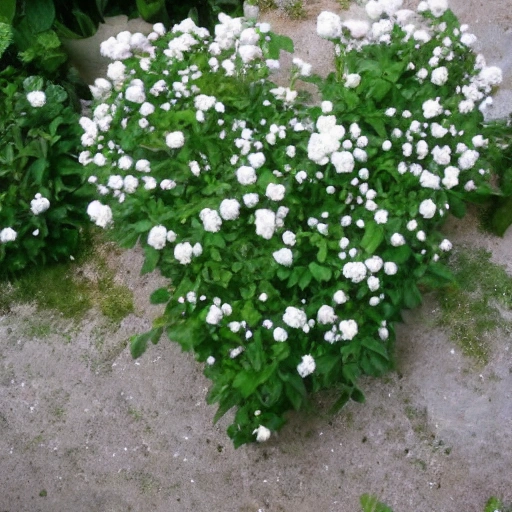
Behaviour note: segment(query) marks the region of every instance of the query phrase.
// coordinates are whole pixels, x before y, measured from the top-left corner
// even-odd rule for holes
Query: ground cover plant
[[[213,381],[207,401],[219,404],[216,420],[232,408],[237,409],[228,431],[236,446],[252,441],[264,442],[284,424],[287,410],[305,408],[310,393],[335,386],[340,395],[332,410],[339,410],[348,400],[365,400],[357,381],[362,374],[377,376],[393,367],[394,324],[401,319],[401,310],[419,305],[422,289],[448,283],[453,279],[442,260],[453,245],[438,232],[449,212],[463,217],[466,200],[480,201],[500,191],[493,189],[493,164],[499,142],[488,134],[482,113],[502,73],[470,50],[475,39],[441,0],[420,3],[416,12],[401,9],[401,0],[370,0],[365,8],[371,21],[341,20],[336,14],[324,12],[318,18],[318,34],[335,42],[335,71],[325,80],[313,75],[310,64],[294,58],[290,87],[277,87],[271,80],[281,49],[292,50],[291,40],[271,33],[268,24],[247,22],[221,14],[213,36],[188,18],[168,32],[158,23],[149,37],[124,32],[102,44],[101,52],[112,59],[106,79],[98,79],[93,87],[92,117],[81,118],[83,151],[79,156],[99,197],[87,206],[91,221],[111,230],[125,248],[140,242],[145,252],[144,273],[159,268],[170,286],[154,291],[151,301],[167,305],[150,332],[132,338],[131,349],[136,358],[164,334],[205,363],[205,375]],[[304,104],[294,86],[299,79],[317,84],[322,100],[318,106]]]
[[[82,168],[77,159],[77,147],[80,142],[80,131],[77,125],[79,117],[65,89],[38,76],[28,76],[23,68],[10,66],[0,72],[0,110],[2,114],[0,121],[0,275],[4,276],[18,272],[30,264],[61,260],[72,256],[77,247],[81,226],[85,225],[87,218],[84,210],[91,199],[90,191],[83,186],[86,182]]]

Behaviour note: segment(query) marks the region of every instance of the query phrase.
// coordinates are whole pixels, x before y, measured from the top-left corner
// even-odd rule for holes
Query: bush
[[[205,375],[214,381],[207,400],[219,405],[216,419],[235,406],[236,414],[227,431],[236,446],[255,440],[264,441],[284,424],[286,411],[305,407],[309,393],[335,386],[340,395],[332,410],[340,409],[348,400],[365,400],[357,384],[360,375],[380,375],[391,368],[395,324],[403,307],[412,308],[421,303],[421,288],[443,285],[452,279],[441,260],[452,244],[438,232],[449,213],[464,215],[464,200],[478,200],[491,194],[493,140],[487,139],[481,111],[491,90],[501,79],[501,70],[488,66],[467,47],[474,38],[462,29],[452,12],[423,10],[415,27],[404,14],[382,19],[371,26],[365,22],[343,22],[333,13],[319,15],[318,34],[336,41],[335,72],[325,80],[311,75],[311,66],[295,58],[291,83],[300,78],[317,84],[323,100],[320,106],[306,106],[292,88],[276,87],[269,78],[281,48],[292,50],[291,40],[269,32],[268,24],[251,25],[222,15],[214,39],[188,19],[166,34],[159,24],[147,39],[124,33],[106,43],[102,51],[117,60],[110,65],[107,80],[98,80],[92,90],[96,99],[92,118],[82,118],[84,151],[80,154],[99,195],[87,210],[95,224],[113,229],[123,247],[140,242],[146,254],[143,273],[159,268],[171,284],[153,293],[152,302],[166,304],[165,312],[148,333],[132,338],[133,356],[142,355],[149,340],[156,343],[163,333],[205,363]]]
[[[0,275],[18,272],[31,263],[43,263],[49,260],[57,260],[71,256],[77,245],[80,227],[86,223],[85,207],[91,199],[90,191],[83,188],[85,182],[83,170],[76,157],[76,149],[80,142],[79,116],[72,108],[66,91],[60,86],[51,83],[38,76],[26,76],[23,70],[10,67],[0,73],[0,180]]]

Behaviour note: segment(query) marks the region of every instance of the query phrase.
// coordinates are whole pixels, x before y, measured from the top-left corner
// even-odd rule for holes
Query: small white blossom
[[[314,358],[310,355],[303,355],[302,358],[302,362],[297,366],[297,370],[302,379],[311,374],[315,371],[316,366]]]

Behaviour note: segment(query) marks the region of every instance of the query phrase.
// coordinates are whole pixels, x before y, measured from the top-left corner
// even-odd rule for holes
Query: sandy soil
[[[368,400],[365,405],[352,404],[332,418],[325,411],[329,395],[318,396],[319,413],[291,415],[289,424],[267,444],[246,446],[235,451],[225,432],[226,421],[211,425],[215,409],[204,404],[208,383],[190,354],[182,354],[177,346],[164,341],[133,362],[124,343],[131,334],[146,330],[157,311],[146,299],[161,279],[156,275],[140,277],[133,269],[140,268],[141,256],[137,250],[125,252],[117,263],[118,279],[134,289],[137,311],[112,328],[95,311],[77,327],[49,313],[40,313],[25,305],[0,318],[0,510],[4,512],[188,511],[255,512],[357,511],[361,493],[375,493],[398,512],[481,512],[488,497],[494,494],[512,502],[512,341],[502,333],[496,333],[489,365],[478,370],[433,322],[438,309],[434,296],[426,296],[423,308],[405,313],[397,338],[397,372],[382,379],[361,382]],[[512,89],[511,3],[507,0],[494,1],[456,0],[451,7],[476,32],[489,62],[503,66],[507,82],[494,111],[502,116]],[[273,14],[268,16],[277,31],[293,35],[299,56],[326,67],[330,50],[315,37],[315,16],[323,9],[338,11],[336,1],[321,0],[307,3],[308,20],[293,23]],[[454,242],[491,249],[494,261],[504,265],[512,274],[512,229],[502,239],[478,232],[474,218],[451,222],[446,230]],[[51,325],[42,336],[38,326]]]

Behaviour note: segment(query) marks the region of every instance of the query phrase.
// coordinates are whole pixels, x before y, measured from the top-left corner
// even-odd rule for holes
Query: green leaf
[[[317,260],[319,263],[323,263],[326,261],[328,249],[327,251],[327,241],[323,238],[319,243],[319,249],[317,255]]]
[[[321,266],[315,262],[311,262],[308,267],[312,275],[316,280],[320,282],[325,281],[329,281],[332,276],[332,272],[330,268]]]
[[[219,403],[219,406],[214,416],[213,421],[215,425],[219,420],[221,418],[231,409],[235,406],[238,405],[241,399],[240,392],[232,390],[228,393],[223,397],[222,397]]]
[[[384,358],[389,360],[389,355],[384,345],[378,341],[372,338],[365,338],[361,343],[364,347],[370,350],[383,356]]]
[[[146,246],[144,249],[145,254],[145,258],[144,263],[141,270],[141,275],[152,272],[154,271],[156,267],[160,257],[160,251],[150,246]]]
[[[275,372],[277,365],[274,363],[268,366],[262,372],[257,372],[250,370],[244,370],[237,374],[232,384],[234,388],[239,389],[241,394],[245,398],[249,397],[259,386],[269,379],[271,375]]]
[[[378,501],[376,497],[368,494],[364,494],[360,497],[360,501],[363,511],[364,512],[393,512],[392,509],[383,503]]]
[[[0,18],[5,18],[8,23],[12,23],[15,15],[16,9],[16,0],[2,0],[0,3]]]
[[[146,21],[152,21],[156,19],[165,9],[165,0],[136,0],[136,5],[141,17]]]
[[[167,303],[170,299],[171,295],[168,289],[166,288],[160,288],[156,290],[150,295],[150,303],[153,304],[160,304]]]
[[[39,33],[50,29],[55,18],[55,8],[53,0],[38,0],[36,1],[29,1],[25,3],[25,13],[26,19],[34,33]],[[3,3],[6,0],[2,0]]]
[[[150,341],[154,344],[158,343],[163,331],[162,327],[161,328],[153,329],[145,333],[139,335],[135,335],[130,338],[130,351],[133,358],[135,359],[141,356],[145,351],[147,347],[147,342]]]
[[[493,211],[491,219],[491,224],[492,232],[501,237],[503,237],[508,228],[512,223],[512,197],[496,199],[497,204]]]
[[[260,339],[254,339],[247,347],[245,353],[254,370],[258,373],[261,369],[264,361],[265,360],[263,347]]]
[[[29,76],[23,81],[23,85],[24,89],[26,92],[39,91],[43,89],[44,85],[44,81],[42,77],[40,76]]]
[[[301,276],[298,282],[298,284],[301,290],[304,290],[310,283],[313,277],[313,276],[309,269],[306,269]]]
[[[384,239],[384,232],[383,228],[374,221],[368,221],[365,226],[365,233],[361,241],[361,247],[366,250],[367,254],[373,254],[382,242]]]
[[[290,53],[294,53],[294,45],[292,39],[288,37],[272,33],[271,38],[269,45],[268,58],[278,60],[280,55],[280,51],[283,50]]]
[[[407,281],[404,285],[403,294],[404,300],[404,304],[406,308],[413,309],[417,307],[422,304],[422,299],[421,294],[417,287],[415,283],[411,281]]]
[[[341,393],[339,398],[336,401],[331,407],[329,410],[330,415],[331,414],[335,414],[341,410],[346,404],[350,399],[351,395],[351,393],[350,388],[344,386]]]

